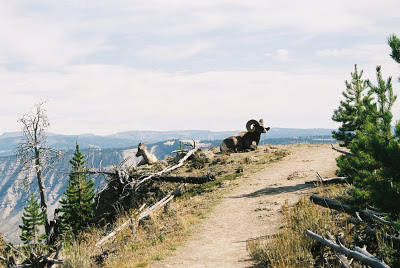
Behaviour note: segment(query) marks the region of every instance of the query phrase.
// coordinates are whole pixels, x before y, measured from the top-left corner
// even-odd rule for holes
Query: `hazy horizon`
[[[52,135],[56,135],[77,136],[89,135],[102,136],[111,136],[118,133],[139,132],[178,132],[183,131],[181,132],[188,131],[209,131],[214,133],[221,132],[226,132],[245,131],[245,127],[242,128],[244,129],[221,130],[198,129],[181,129],[159,130],[152,129],[146,130],[134,130],[118,131],[113,133],[107,134],[102,135],[102,134],[93,133],[87,132],[89,133],[74,133],[70,134],[54,132],[52,131],[47,131]],[[280,127],[271,127],[271,130],[276,129],[288,129],[309,130],[317,129],[326,130],[335,130],[335,128],[318,128],[320,127],[312,128],[302,128]],[[8,133],[8,134],[17,133],[22,133],[22,130],[18,130],[16,131],[6,131],[2,133],[0,133],[0,137],[1,136]]]

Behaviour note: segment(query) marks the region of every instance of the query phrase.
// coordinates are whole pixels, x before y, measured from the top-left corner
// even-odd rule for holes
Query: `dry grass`
[[[284,225],[282,229],[278,234],[265,238],[249,241],[247,244],[247,249],[251,257],[262,264],[274,267],[311,267],[316,265],[319,267],[327,265],[328,266],[337,264],[334,258],[331,258],[332,253],[328,250],[323,253],[315,242],[304,233],[307,229],[319,234],[324,234],[328,229],[333,235],[343,231],[347,240],[352,238],[349,235],[350,227],[345,224],[338,224],[338,214],[333,215],[331,211],[318,207],[306,198],[303,198],[294,206],[290,208],[286,203],[282,208],[284,212]]]

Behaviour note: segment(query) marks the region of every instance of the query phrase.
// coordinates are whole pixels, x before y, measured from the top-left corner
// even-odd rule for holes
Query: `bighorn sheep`
[[[260,139],[261,134],[267,132],[271,127],[264,128],[263,118],[258,121],[253,119],[247,122],[246,127],[247,131],[241,132],[233,136],[227,138],[223,140],[220,146],[220,150],[223,152],[234,152],[251,150],[252,151],[257,149]]]
[[[139,143],[138,148],[138,150],[136,154],[136,157],[142,156],[142,158],[140,162],[139,162],[137,166],[148,164],[152,164],[158,161],[155,155],[148,152],[146,146],[147,142],[143,143]]]

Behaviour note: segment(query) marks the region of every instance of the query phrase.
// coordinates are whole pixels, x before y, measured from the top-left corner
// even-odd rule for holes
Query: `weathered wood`
[[[153,177],[154,180],[159,181],[171,182],[178,183],[184,183],[199,184],[203,184],[207,182],[209,182],[215,179],[215,177],[214,176],[210,174],[210,175],[198,177],[189,177],[169,176],[165,176]]]
[[[345,255],[339,252],[335,252],[336,257],[338,258],[341,263],[341,267],[344,268],[350,268],[352,263],[353,259],[352,259],[349,261]],[[332,242],[335,243],[335,237],[328,231],[326,231],[326,232],[328,239],[326,239]]]
[[[383,233],[382,233],[378,235],[380,235],[384,237],[385,239],[393,242],[393,244],[400,246],[400,239],[399,237],[391,236],[387,234]],[[368,225],[362,232],[371,237],[377,238],[377,232],[369,227]]]
[[[152,176],[152,179],[158,181],[174,182],[181,183],[202,184],[211,181],[215,179],[215,176],[211,174],[206,174],[208,175],[198,177],[188,176],[187,177],[183,176],[168,176],[149,174],[145,175],[141,174],[130,174],[129,177],[131,180],[139,180],[144,179],[149,176]],[[82,171],[84,172],[73,172],[68,174],[83,174],[81,173],[92,174],[103,175],[114,176],[118,173],[108,172],[86,171]]]
[[[315,194],[314,194],[310,196],[310,200],[314,203],[322,206],[328,208],[343,212],[344,212],[353,216],[356,216],[356,211],[348,205],[332,199],[326,197],[322,197]]]
[[[51,265],[49,266],[56,264],[63,264],[63,260],[59,259],[52,258],[44,256],[43,255],[43,259],[47,265]]]
[[[353,154],[353,153],[338,149],[333,146],[333,144],[331,144],[333,150],[334,150],[343,154],[350,156],[355,156],[355,154]]]
[[[312,180],[304,182],[307,184],[316,184],[320,183],[325,184],[336,184],[347,183],[347,179],[344,177],[333,177],[329,178],[325,178],[322,180]]]
[[[364,210],[362,211],[363,215],[364,215],[372,219],[381,223],[382,224],[393,227],[396,226],[396,222],[393,222],[387,221],[381,218],[376,215],[375,216],[375,212],[366,210]]]
[[[316,171],[318,180],[312,180],[304,182],[307,184],[316,184],[320,183],[324,184],[339,183],[347,183],[347,181],[345,177],[339,177],[325,178],[320,175],[318,171]]]
[[[137,190],[141,184],[155,177],[159,177],[160,176],[164,173],[169,172],[178,168],[181,167],[186,160],[197,151],[200,149],[197,147],[191,150],[175,165],[166,167],[162,171],[155,173],[154,173],[141,180],[135,184],[135,189]]]
[[[105,243],[110,239],[114,237],[117,233],[123,229],[131,223],[131,219],[129,219],[117,228],[115,230],[104,237],[95,244],[95,247],[99,247],[103,245]]]
[[[359,212],[352,208],[348,205],[332,199],[326,197],[322,197],[314,194],[310,196],[310,200],[316,204],[332,209],[339,211],[344,212],[353,216],[363,223],[365,223],[363,219],[360,216],[360,215],[367,218],[371,219],[380,223],[386,225],[393,227],[396,226],[396,222],[393,222],[387,221],[381,218],[374,214],[374,212],[369,210],[363,210]]]
[[[370,254],[371,253],[366,254],[363,250],[355,251],[348,249],[344,246],[342,244],[338,244],[335,242],[330,241],[316,234],[309,230],[306,230],[306,234],[317,241],[326,246],[351,258],[353,258],[365,264],[375,268],[389,268],[389,266],[382,262],[380,260]]]
[[[166,196],[151,207],[144,210],[140,214],[138,218],[138,222],[139,221],[144,218],[148,216],[153,212],[161,208],[162,207],[174,198],[174,195],[170,194],[169,194]]]
[[[329,198],[323,197],[314,194],[309,198],[313,203],[332,209],[349,214],[357,218],[357,221],[364,224],[370,224],[364,221],[360,216],[360,215],[379,222],[386,225],[393,226],[394,223],[386,221],[378,217],[368,210],[363,210],[360,212],[356,211],[348,205],[342,203]],[[391,236],[387,234],[380,234],[386,239],[391,240],[395,245],[400,245],[400,237]],[[376,237],[376,231],[367,226],[367,227],[364,231],[364,233],[372,237]]]

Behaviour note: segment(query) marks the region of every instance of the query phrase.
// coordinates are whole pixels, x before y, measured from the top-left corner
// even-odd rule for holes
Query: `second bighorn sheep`
[[[271,127],[264,127],[263,118],[258,121],[253,119],[247,122],[246,127],[247,131],[241,132],[233,136],[227,138],[222,141],[220,148],[222,152],[232,152],[245,151],[252,150],[250,151],[257,150],[260,139],[261,134],[267,132]]]
[[[143,143],[139,143],[138,148],[138,150],[136,154],[136,157],[142,156],[142,158],[140,162],[139,162],[137,166],[143,165],[156,163],[158,161],[155,155],[148,152],[146,146],[147,142]]]

